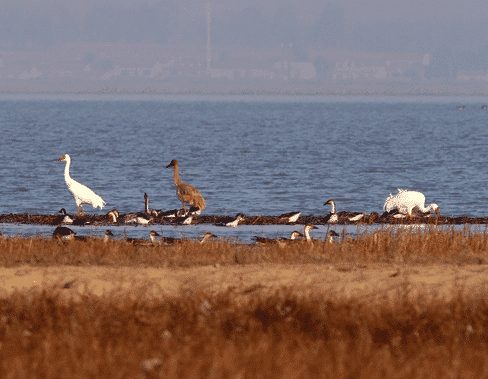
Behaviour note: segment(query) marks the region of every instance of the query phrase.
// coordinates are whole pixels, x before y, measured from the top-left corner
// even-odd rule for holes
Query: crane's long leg
[[[78,206],[77,215],[79,216],[81,215],[82,216],[84,215],[84,211],[83,204],[81,204]]]

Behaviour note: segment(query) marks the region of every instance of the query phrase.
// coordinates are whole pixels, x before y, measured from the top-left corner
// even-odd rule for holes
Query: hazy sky
[[[485,0],[401,0],[349,0],[335,1],[313,0],[266,0],[262,1],[250,0],[215,0],[211,2],[213,16],[220,18],[225,18],[238,11],[250,5],[254,5],[267,15],[273,15],[279,7],[288,4],[296,5],[296,11],[300,22],[313,22],[318,18],[327,4],[334,4],[344,8],[346,22],[366,22],[388,20],[399,18],[408,18],[420,20],[435,19],[488,19],[488,7]],[[157,0],[25,0],[1,0],[2,5],[20,4],[25,7],[46,6],[53,6],[66,7],[70,10],[83,13],[94,6],[107,3],[114,5],[120,5],[127,8],[140,6],[145,3],[157,3]],[[201,18],[202,12],[208,0],[176,0],[172,2],[178,7],[180,17],[187,20],[197,17]]]
[[[231,14],[251,4],[262,10],[264,14],[273,15],[279,7],[285,4],[294,4],[300,22],[313,22],[318,18],[327,4],[334,4],[344,8],[346,22],[366,22],[388,20],[399,18],[409,18],[421,20],[434,19],[473,19],[488,18],[488,7],[485,0],[468,0],[464,1],[454,0],[410,0],[406,1],[390,0],[344,0],[340,1],[304,0],[285,1],[275,0],[258,1],[254,0],[245,1],[235,0],[220,0],[211,2],[213,11],[216,17],[227,17]],[[189,16],[193,14],[201,12],[207,2],[203,0],[179,0],[178,2],[182,13]],[[132,3],[139,0],[126,1]]]
[[[294,45],[296,60],[306,59],[305,49],[315,49],[378,52],[404,52],[456,57],[460,62],[457,66],[467,69],[484,69],[488,58],[488,7],[483,0],[344,0],[340,1],[308,0],[216,0],[210,1],[212,12],[212,45],[232,49],[241,47],[263,49]],[[69,42],[102,43],[127,43],[132,44],[147,43],[183,45],[206,45],[205,7],[209,0],[0,0],[0,48],[14,49],[40,49]]]

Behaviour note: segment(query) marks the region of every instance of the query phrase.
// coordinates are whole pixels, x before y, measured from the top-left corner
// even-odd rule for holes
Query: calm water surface
[[[77,210],[63,175],[65,163],[51,161],[66,153],[70,154],[72,162],[70,171],[72,178],[90,187],[108,203],[103,211],[85,205],[86,213],[100,213],[115,208],[122,212],[144,210],[143,193],[148,193],[152,209],[172,209],[180,206],[174,190],[172,169],[165,168],[173,158],[179,160],[181,180],[198,188],[207,201],[206,214],[233,215],[237,213],[275,215],[298,209],[304,214],[327,214],[330,208],[322,204],[329,199],[336,200],[338,210],[380,212],[387,196],[399,188],[419,190],[425,194],[427,204],[437,202],[443,215],[488,216],[487,174],[488,112],[481,109],[481,105],[488,104],[488,98],[418,97],[373,98],[359,97],[168,97],[8,96],[0,96],[0,130],[2,141],[0,152],[0,213],[22,213],[53,214],[63,207],[72,214]],[[456,105],[466,105],[466,111],[456,111]]]

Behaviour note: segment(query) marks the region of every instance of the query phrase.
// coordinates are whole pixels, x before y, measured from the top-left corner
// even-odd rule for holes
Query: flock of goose
[[[168,211],[156,210],[149,211],[148,196],[144,193],[145,205],[145,211],[141,212],[128,214],[123,217],[123,222],[146,225],[158,218],[172,218],[176,224],[187,225],[191,224],[193,217],[197,217],[206,207],[205,199],[195,187],[182,182],[179,176],[179,166],[177,160],[172,160],[167,168],[173,167],[176,193],[183,205],[183,209],[176,209]],[[425,207],[425,197],[421,192],[399,189],[397,194],[391,195],[386,199],[383,208],[386,216],[398,218],[411,217],[415,208],[424,215],[434,212],[436,216],[440,215],[438,205],[433,203]],[[66,161],[64,173],[66,183],[75,200],[78,215],[84,215],[83,204],[89,204],[96,208],[102,209],[105,205],[105,201],[89,188],[71,178],[69,172],[71,160],[70,155],[66,154],[54,161]],[[83,239],[87,237],[76,237],[76,233],[61,224],[84,225],[85,221],[82,217],[74,218],[67,214],[63,207],[54,222],[58,226],[54,232],[53,237],[65,239]],[[366,213],[352,212],[336,212],[335,200],[330,199],[323,205],[331,205],[331,210],[324,220],[326,224],[336,224],[340,218],[353,222],[360,221]],[[312,240],[309,233],[313,229],[317,229],[314,225],[305,224],[303,234],[297,231],[292,232],[290,238],[281,238],[273,240],[256,236],[252,239],[259,244],[272,242],[281,244],[302,239],[308,241]],[[244,218],[243,214],[239,213],[234,217],[221,218],[216,226],[236,227]],[[156,231],[150,231],[150,243],[161,243],[168,244],[178,242],[172,237],[161,237]],[[293,223],[298,220],[301,212],[289,212],[279,216],[284,222]],[[114,223],[120,222],[120,213],[115,209],[107,213],[107,217]],[[326,241],[332,242],[337,233],[330,231],[327,235]],[[200,243],[215,237],[212,233],[206,232]],[[113,235],[108,229],[103,237],[106,241]],[[139,239],[126,239],[130,243],[145,242]]]

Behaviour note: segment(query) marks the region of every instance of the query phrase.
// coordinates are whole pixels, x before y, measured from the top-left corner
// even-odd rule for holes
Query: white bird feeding
[[[421,193],[417,191],[414,191],[398,189],[398,194],[393,195],[391,194],[386,200],[384,204],[383,209],[388,212],[395,210],[403,214],[408,214],[410,217],[412,214],[412,209],[417,208],[421,213],[426,213],[433,210],[438,217],[440,214],[439,208],[437,204],[433,203],[424,208],[425,200],[425,196]]]
[[[70,157],[67,153],[60,158],[56,159],[56,161],[65,161],[66,163],[64,174],[66,183],[74,198],[77,206],[77,214],[84,213],[83,208],[83,204],[90,204],[94,207],[103,208],[106,202],[98,195],[94,193],[91,189],[80,183],[71,178],[69,174],[70,162]]]

